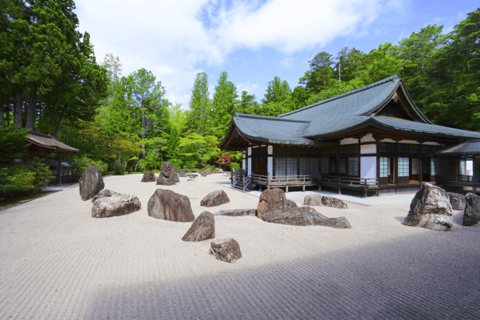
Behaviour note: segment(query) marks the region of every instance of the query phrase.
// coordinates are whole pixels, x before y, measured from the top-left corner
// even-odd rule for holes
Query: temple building
[[[360,191],[364,195],[417,191],[423,181],[445,186],[477,187],[476,173],[480,167],[476,157],[480,152],[480,133],[432,124],[414,104],[401,78],[396,75],[364,87],[276,117],[270,117],[242,114],[234,114],[228,133],[219,146],[224,151],[243,151],[242,169],[232,174],[232,183],[243,188],[258,188],[285,187],[287,192],[290,187],[309,187],[334,189],[335,191],[350,190]]]

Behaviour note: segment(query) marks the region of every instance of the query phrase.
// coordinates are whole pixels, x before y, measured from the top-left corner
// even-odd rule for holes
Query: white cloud
[[[197,68],[200,64],[213,65],[222,65],[231,53],[240,48],[258,49],[265,47],[273,48],[287,55],[318,45],[322,46],[336,37],[355,33],[358,27],[363,27],[377,17],[382,7],[382,0],[351,0],[307,1],[270,0],[263,4],[255,0],[250,3],[235,3],[229,8],[224,7],[221,1],[211,0],[180,0],[168,1],[146,0],[76,0],[77,12],[80,22],[79,31],[89,31],[97,58],[100,63],[107,52],[119,56],[124,68],[123,75],[128,74],[142,67],[152,71],[167,90],[167,97],[173,102],[178,102],[187,106]],[[282,63],[287,65],[292,61],[287,58]]]
[[[254,94],[255,95],[257,100],[259,101],[263,98],[264,90],[264,89],[257,84],[255,83],[250,83],[248,80],[247,82],[236,85],[237,87],[237,92],[239,96],[240,97],[241,97],[242,91],[247,91],[250,95]]]

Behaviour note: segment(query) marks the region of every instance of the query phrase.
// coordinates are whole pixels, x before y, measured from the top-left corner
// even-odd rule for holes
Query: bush
[[[238,169],[240,168],[240,164],[238,163],[231,163],[230,168],[233,169]]]
[[[106,174],[108,169],[108,165],[102,161],[100,160],[96,161],[89,158],[85,156],[81,156],[83,157],[78,157],[74,158],[73,163],[73,169],[76,174],[80,177],[83,176],[84,171],[90,166],[96,166],[100,171],[102,175]]]
[[[50,179],[54,178],[54,177],[48,167],[47,167],[37,159],[35,159],[27,165],[16,165],[9,167],[0,168],[0,197],[11,198],[30,194],[34,194],[40,191],[42,186]]]

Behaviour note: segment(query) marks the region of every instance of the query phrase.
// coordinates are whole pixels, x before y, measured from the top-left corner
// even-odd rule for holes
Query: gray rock
[[[194,221],[194,217],[189,198],[185,195],[181,195],[170,190],[161,189],[157,189],[148,201],[147,210],[148,208],[148,215],[158,219],[162,219],[171,221],[186,222]]]
[[[188,175],[187,173],[187,177],[192,178],[197,178],[198,176],[198,174],[189,173]]]
[[[333,197],[326,196],[322,196],[321,201],[321,202],[324,206],[337,208],[340,209],[348,209],[348,208],[347,204],[343,202],[343,201]]]
[[[96,199],[93,204],[92,211],[92,217],[97,218],[102,218],[125,215],[140,210],[141,206],[141,202],[139,201],[138,197],[128,194],[124,194],[113,192],[108,192],[101,196]]]
[[[92,198],[100,192],[100,190],[104,189],[105,184],[104,183],[103,178],[101,174],[99,169],[95,166],[89,166],[85,171],[79,182],[79,189],[80,195],[82,200],[88,200]]]
[[[208,174],[204,171],[199,171],[199,173],[202,177],[206,177],[207,175]]]
[[[256,216],[257,209],[253,208],[255,209],[242,209],[226,210],[222,210],[217,213],[215,213],[215,215],[230,216]]]
[[[179,178],[177,174],[173,165],[169,162],[165,162],[162,167],[161,171],[157,179],[157,185],[166,185],[168,186],[173,185],[179,182]]]
[[[465,206],[466,203],[465,196],[462,195],[457,193],[447,192],[448,197],[453,210],[464,210]]]
[[[198,216],[192,224],[190,228],[181,240],[186,241],[203,241],[209,239],[213,239],[215,236],[215,223],[213,214],[209,212],[205,211]]]
[[[241,255],[240,247],[237,241],[231,238],[226,239],[222,239],[214,240],[211,243],[211,253],[219,260],[226,262],[232,263],[241,258],[242,258],[242,253]]]
[[[179,169],[178,172],[177,171],[179,177],[185,177],[187,176],[185,170],[183,169]]]
[[[221,190],[218,190],[211,192],[204,197],[201,201],[200,205],[203,206],[210,207],[217,206],[230,202],[230,201],[225,191]]]
[[[314,195],[309,195],[305,196],[303,205],[318,206],[322,206],[322,195],[318,194],[312,194]]]
[[[150,171],[148,172],[146,172],[143,176],[141,182],[155,182],[156,180],[156,178],[154,172]]]
[[[445,191],[438,187],[428,183],[424,183],[411,202],[410,210],[405,220],[405,226],[416,226],[438,231],[447,231],[452,228],[453,224],[452,208],[448,197]]]
[[[317,212],[314,208],[310,207],[301,207],[299,208],[288,208],[281,210],[273,211],[265,213],[262,217],[262,220],[272,223],[292,225],[299,226],[307,226],[311,225],[326,226],[336,228],[351,228],[351,225],[345,217],[333,218],[328,218],[324,216]]]
[[[117,192],[109,190],[110,189],[102,189],[97,195],[92,198],[92,203],[99,199],[107,197],[111,197],[112,195],[117,194]]]
[[[275,189],[271,189],[263,191],[260,196],[259,202],[257,208],[257,216],[262,219],[263,214],[268,212],[273,211],[284,209],[287,207],[287,200],[284,191],[280,189],[276,188]]]
[[[188,179],[185,181],[195,181],[195,179]]]
[[[297,207],[297,205],[294,201],[290,200],[287,199],[286,208],[293,208]]]
[[[480,223],[480,199],[477,195],[472,193],[468,193],[465,198],[466,202],[465,208],[464,209],[463,222],[463,226],[471,226],[476,225],[479,221]]]

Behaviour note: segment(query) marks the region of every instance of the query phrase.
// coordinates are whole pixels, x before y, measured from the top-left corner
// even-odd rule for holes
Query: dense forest
[[[216,147],[228,130],[234,112],[274,116],[309,105],[396,74],[400,74],[417,106],[436,124],[471,130],[480,130],[480,8],[471,13],[450,32],[445,34],[442,26],[429,25],[394,44],[384,43],[368,53],[346,47],[337,53],[319,52],[309,62],[309,67],[293,89],[286,81],[277,76],[269,82],[264,96],[259,99],[245,91],[238,92],[235,84],[229,81],[227,71],[220,74],[211,99],[208,74],[199,72],[195,77],[188,108],[167,100],[165,96],[166,90],[152,72],[142,68],[128,75],[122,75],[122,63],[118,56],[109,53],[98,62],[88,33],[79,33],[74,0],[9,0],[0,2],[0,152],[4,153],[0,162],[9,163],[26,147],[23,143],[12,144],[16,137],[21,142],[29,129],[48,134],[82,151],[68,159],[81,168],[89,164],[97,164],[104,171],[111,170],[118,173],[158,169],[165,160],[188,170],[197,170],[213,164],[221,151]]]

